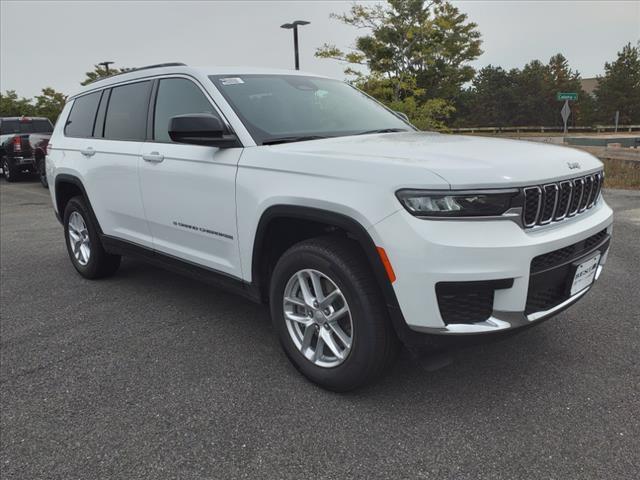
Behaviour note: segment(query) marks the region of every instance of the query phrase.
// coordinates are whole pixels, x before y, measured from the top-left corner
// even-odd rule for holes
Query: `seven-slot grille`
[[[527,228],[539,225],[545,225],[555,221],[559,221],[583,212],[594,205],[600,193],[603,182],[603,172],[597,173],[565,181],[538,186],[523,188],[524,196],[523,223]]]

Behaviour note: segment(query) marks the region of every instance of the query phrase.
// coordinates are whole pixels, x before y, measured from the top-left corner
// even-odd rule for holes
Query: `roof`
[[[594,92],[599,83],[599,78],[595,77],[597,78],[586,78],[580,79],[582,89],[589,95],[593,95]]]
[[[170,66],[144,67],[118,74],[90,83],[75,93],[68,97],[71,98],[85,93],[94,90],[125,82],[159,75],[170,74],[185,74],[197,77],[206,77],[210,75],[246,75],[250,74],[275,75],[295,75],[321,77],[327,78],[313,73],[296,70],[277,69],[242,66],[210,66],[192,67],[184,65]]]

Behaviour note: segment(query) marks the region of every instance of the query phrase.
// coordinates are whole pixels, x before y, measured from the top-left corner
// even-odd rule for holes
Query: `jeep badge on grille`
[[[580,163],[576,162],[567,162],[569,169],[580,169],[581,167]]]

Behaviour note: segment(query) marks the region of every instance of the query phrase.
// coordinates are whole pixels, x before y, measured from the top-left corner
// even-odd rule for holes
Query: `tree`
[[[634,48],[629,42],[622,50],[615,61],[605,63],[605,75],[599,79],[599,83],[594,92],[596,99],[596,106],[599,120],[606,123],[612,123],[616,111],[620,112],[620,124],[635,124],[640,123],[640,44]]]
[[[479,71],[468,90],[458,99],[455,123],[462,126],[562,126],[560,111],[563,104],[557,100],[557,92],[578,92],[578,101],[571,103],[572,115],[571,120],[573,124],[586,122],[590,117],[593,110],[591,98],[581,89],[579,73],[571,69],[567,60],[562,54],[555,54],[546,65],[537,60],[532,60],[521,69],[513,69],[508,72],[499,67],[488,66]]]
[[[42,90],[42,94],[35,97],[35,109],[38,116],[47,117],[53,124],[62,110],[66,102],[66,96],[50,87],[47,87]]]
[[[444,0],[434,0],[428,3],[421,0],[388,0],[387,4],[363,5],[355,3],[347,14],[331,14],[343,23],[361,29],[367,29],[368,33],[356,39],[356,48],[348,53],[332,44],[324,44],[316,53],[317,57],[335,59],[347,63],[346,74],[355,77],[356,84],[368,93],[389,105],[393,102],[395,106],[420,116],[419,123],[439,125],[454,111],[450,101],[460,94],[462,85],[473,78],[474,71],[467,63],[482,54],[480,35],[475,24],[467,21],[467,16]],[[436,99],[440,101],[429,103],[425,102]],[[438,116],[429,118],[432,113]]]
[[[86,72],[86,77],[80,84],[84,86],[96,81],[116,74],[125,72],[131,69],[129,68],[120,68],[110,67],[108,73],[105,67],[101,65],[96,64],[93,71]]]
[[[7,116],[11,117],[18,116],[34,116],[35,112],[34,106],[31,102],[31,100],[23,97],[19,98],[17,94],[14,90],[8,90],[4,94],[0,94],[0,116]]]
[[[460,99],[458,109],[459,117],[464,117],[464,124],[475,126],[496,126],[500,127],[510,125],[514,112],[515,94],[514,89],[517,70],[507,72],[503,68],[490,65],[480,70],[474,79],[468,93]]]
[[[476,58],[482,53],[480,36],[476,24],[467,21],[467,16],[445,0],[434,0],[427,3],[422,0],[388,0],[388,5],[377,4],[373,6],[354,4],[348,14],[332,14],[333,17],[348,25],[369,30],[369,34],[356,38],[356,50],[346,53],[331,44],[325,44],[315,53],[318,57],[336,59],[351,64],[366,66],[370,74],[388,78],[394,86],[394,100],[413,95],[413,91],[403,91],[402,83],[415,78],[417,87],[423,89],[425,98],[441,97],[449,99],[459,93],[461,85],[472,79],[475,71],[466,63]],[[350,66],[344,72],[358,77],[366,75]]]

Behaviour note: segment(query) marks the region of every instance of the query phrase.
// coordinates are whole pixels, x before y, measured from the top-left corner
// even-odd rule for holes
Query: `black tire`
[[[79,196],[73,198],[68,202],[64,212],[63,222],[65,238],[65,242],[70,259],[76,270],[84,277],[88,279],[95,279],[107,277],[112,275],[118,270],[121,260],[120,255],[113,255],[106,252],[101,244],[97,222],[89,210],[83,197]],[[69,219],[74,212],[78,213],[81,217],[86,227],[90,244],[90,254],[87,262],[83,265],[76,257],[71,247],[69,223]]]
[[[2,166],[4,177],[7,182],[15,182],[19,180],[21,175],[20,171],[13,166],[6,157],[2,161]]]
[[[44,188],[49,189],[48,182],[46,175],[45,157],[40,157],[36,159],[36,171],[39,178],[40,182]]]
[[[310,380],[327,389],[341,392],[358,388],[379,378],[395,360],[399,345],[377,282],[363,252],[355,242],[339,237],[320,237],[296,244],[282,255],[274,268],[270,285],[270,306],[273,325],[285,352],[296,368]],[[317,270],[331,279],[341,291],[351,311],[353,341],[350,352],[344,361],[338,365],[330,368],[318,366],[307,359],[295,345],[287,328],[284,313],[283,299],[287,283],[294,274],[303,269]]]

